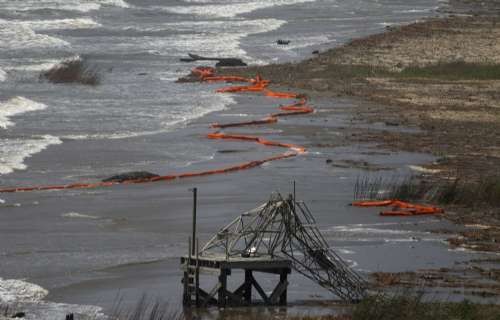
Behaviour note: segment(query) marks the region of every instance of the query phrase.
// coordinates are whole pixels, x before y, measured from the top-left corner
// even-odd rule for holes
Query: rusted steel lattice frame
[[[294,269],[346,301],[357,301],[365,295],[365,281],[353,270],[335,253],[329,248],[328,244],[316,226],[316,222],[307,206],[302,202],[296,202],[291,196],[286,200],[279,194],[274,194],[267,203],[240,216],[219,231],[204,247],[201,252],[202,255],[223,251],[229,257],[264,256],[290,259]]]

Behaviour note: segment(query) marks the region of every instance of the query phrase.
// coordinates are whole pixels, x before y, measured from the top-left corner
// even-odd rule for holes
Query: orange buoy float
[[[427,206],[405,202],[398,200],[382,200],[380,201],[360,201],[351,203],[353,206],[362,207],[381,207],[392,206],[394,210],[390,211],[381,211],[379,215],[386,216],[406,216],[427,215],[431,215],[444,213],[444,209],[436,207]]]

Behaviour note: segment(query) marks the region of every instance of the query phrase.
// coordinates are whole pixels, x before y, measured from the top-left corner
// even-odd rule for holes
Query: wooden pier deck
[[[259,302],[268,305],[286,305],[287,301],[287,289],[288,283],[287,278],[291,271],[292,264],[290,260],[268,256],[253,256],[249,257],[233,256],[227,256],[223,254],[209,254],[211,255],[196,256],[189,255],[181,257],[181,267],[183,271],[183,283],[184,287],[183,302],[184,306],[192,306],[203,307],[212,305],[216,305],[220,307],[231,306],[238,306],[251,305]],[[255,272],[259,272],[279,275],[279,280],[271,294],[267,295],[253,275]],[[244,270],[244,278],[241,285],[231,293],[227,286],[227,279],[235,269]],[[218,274],[218,280],[216,285],[212,288],[208,290],[201,288],[199,279],[200,275],[213,275]],[[253,288],[261,299],[252,299]]]

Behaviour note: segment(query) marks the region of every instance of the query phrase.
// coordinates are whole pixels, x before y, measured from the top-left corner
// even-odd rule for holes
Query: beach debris
[[[288,151],[262,159],[243,162],[238,164],[215,169],[163,175],[161,176],[147,172],[132,172],[121,174],[93,183],[75,183],[60,185],[33,186],[21,187],[6,187],[0,188],[0,193],[5,193],[73,189],[87,189],[114,186],[120,184],[131,184],[156,182],[228,173],[257,167],[269,162],[291,158],[306,153],[306,148],[298,145],[273,141],[258,137],[245,135],[225,134],[218,131],[206,135],[210,139],[225,139],[252,142],[265,146],[286,148]],[[258,92],[268,97],[282,99],[296,99],[295,104],[278,106],[281,112],[271,114],[264,119],[225,124],[215,123],[211,125],[212,128],[221,129],[229,127],[239,127],[253,125],[272,124],[277,122],[279,117],[308,114],[314,112],[313,108],[307,105],[307,95],[291,92],[281,92],[273,91],[267,88],[270,82],[257,75],[253,78],[247,78],[236,76],[217,76],[215,68],[202,66],[194,68],[191,72],[190,80],[209,83],[222,82],[243,82],[249,84],[244,86],[232,86],[219,88],[216,92],[221,93],[232,92]]]
[[[118,174],[102,180],[102,182],[119,182],[119,183],[127,181],[148,180],[153,179],[151,178],[159,177],[159,175],[155,174],[145,171],[136,171],[134,172],[129,172]]]
[[[405,216],[428,215],[432,215],[444,213],[444,209],[436,207],[414,204],[409,203],[398,200],[381,200],[379,201],[362,201],[354,202],[350,205],[360,207],[381,207],[392,206],[394,210],[390,211],[381,211],[380,214],[382,216]]]
[[[280,193],[273,193],[269,201],[256,208],[242,214],[217,232],[199,253],[201,257],[222,254],[228,257],[235,257],[247,258],[258,257],[263,259],[267,257],[290,260],[293,269],[325,288],[347,302],[355,302],[360,300],[365,296],[366,284],[362,277],[355,272],[343,259],[334,252],[321,233],[311,212],[303,201],[298,201],[291,195],[284,199]]]
[[[290,42],[292,41],[288,40],[279,39],[275,42],[279,45],[286,45],[290,44]]]
[[[319,50],[314,50],[313,52],[312,50],[312,54],[316,54],[319,55],[320,54]]]
[[[216,66],[217,67],[232,67],[247,66],[247,64],[240,59],[238,58],[232,58],[210,57],[204,57],[199,55],[188,53],[189,58],[181,58],[180,61],[183,62],[207,61],[217,61]]]

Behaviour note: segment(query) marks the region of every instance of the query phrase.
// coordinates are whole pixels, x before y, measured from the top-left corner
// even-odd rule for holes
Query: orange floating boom
[[[158,176],[145,179],[135,179],[117,182],[78,183],[62,185],[24,187],[0,188],[0,193],[74,189],[85,189],[103,187],[109,187],[121,184],[135,184],[148,183],[203,176],[218,174],[223,174],[240,170],[244,170],[256,167],[268,162],[290,158],[306,152],[305,148],[297,145],[268,140],[258,137],[243,135],[231,135],[216,132],[206,135],[211,139],[229,139],[254,142],[266,146],[281,147],[290,149],[291,151],[263,159],[246,162],[236,165],[217,169],[171,175]],[[277,123],[277,117],[304,114],[314,112],[313,108],[306,106],[307,100],[305,95],[289,92],[274,92],[266,88],[271,82],[263,79],[258,75],[253,79],[236,76],[216,76],[216,70],[211,67],[197,67],[192,70],[192,74],[197,75],[202,82],[244,82],[252,84],[247,86],[234,86],[221,88],[215,91],[220,93],[231,92],[263,92],[264,95],[269,97],[287,99],[301,99],[293,105],[279,107],[280,110],[290,112],[275,113],[263,119],[236,123],[220,124],[216,123],[211,125],[212,128],[221,128],[266,124]]]
[[[353,206],[364,207],[381,207],[390,206],[394,207],[392,211],[384,211],[380,212],[380,215],[385,216],[404,216],[427,215],[431,215],[444,213],[444,209],[436,207],[427,206],[409,203],[398,200],[384,200],[380,201],[361,201],[352,203]],[[396,210],[398,209],[407,209],[405,210]]]

